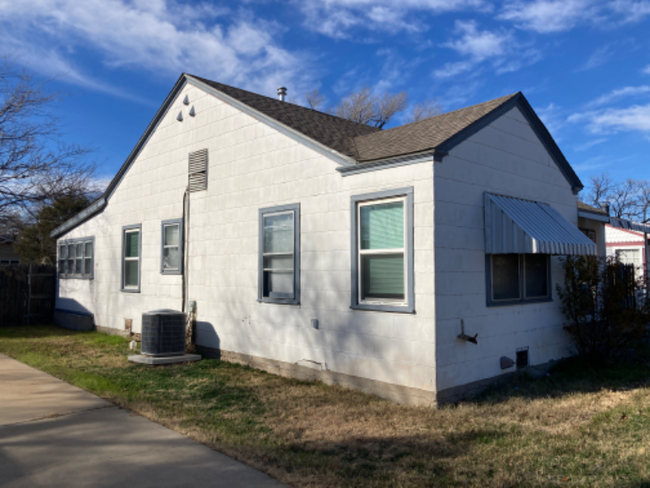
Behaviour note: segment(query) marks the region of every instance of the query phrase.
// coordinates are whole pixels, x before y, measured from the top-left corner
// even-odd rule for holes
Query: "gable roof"
[[[322,144],[355,160],[359,160],[359,154],[355,145],[355,137],[380,132],[380,129],[345,119],[329,114],[247,91],[202,78],[194,75],[190,76],[229,96]]]
[[[530,106],[521,92],[388,130],[382,130],[325,113],[195,76],[183,73],[174,86],[128,157],[101,197],[84,210],[52,231],[52,237],[58,237],[103,210],[112,194],[176,97],[187,82],[197,82],[211,90],[219,97],[224,97],[270,125],[274,122],[276,127],[287,128],[294,134],[298,133],[306,144],[315,144],[321,152],[326,149],[344,156],[336,159],[340,164],[350,164],[337,169],[342,172],[370,163],[381,162],[393,158],[428,152],[437,160],[448,153],[451,149],[516,106],[520,109],[576,193],[584,187],[541,121]],[[332,158],[336,155],[328,153]]]
[[[486,102],[429,118],[376,133],[356,137],[356,141],[360,154],[360,161],[364,162],[422,152],[436,148],[453,136],[488,114],[501,105],[517,95],[513,94]]]

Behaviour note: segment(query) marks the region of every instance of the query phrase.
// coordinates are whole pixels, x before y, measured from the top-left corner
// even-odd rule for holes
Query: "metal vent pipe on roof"
[[[277,91],[279,100],[281,101],[285,101],[286,96],[287,92],[287,88],[282,86],[280,87],[278,87]]]

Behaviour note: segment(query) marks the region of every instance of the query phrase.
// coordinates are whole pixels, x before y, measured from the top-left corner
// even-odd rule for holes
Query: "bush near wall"
[[[611,365],[635,358],[634,350],[648,338],[648,327],[650,323],[650,303],[645,284],[642,279],[635,279],[634,266],[622,264],[617,258],[599,258],[591,256],[569,256],[561,260],[565,273],[564,286],[558,285],[557,292],[561,302],[561,310],[569,321],[563,328],[568,333],[579,355],[593,365]]]

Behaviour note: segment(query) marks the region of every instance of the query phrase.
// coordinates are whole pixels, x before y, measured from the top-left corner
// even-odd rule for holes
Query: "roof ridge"
[[[497,101],[503,99],[503,102],[493,108],[496,108],[512,98],[517,95],[521,94],[520,91],[501,97],[499,97],[482,102],[472,105],[456,109],[452,111],[439,114],[417,121],[411,122],[387,129],[386,129],[381,132],[386,133],[398,129],[403,128],[435,119],[445,116],[449,116],[458,112],[474,108]],[[366,136],[373,135],[373,134],[366,134],[354,137],[357,138],[361,138]]]

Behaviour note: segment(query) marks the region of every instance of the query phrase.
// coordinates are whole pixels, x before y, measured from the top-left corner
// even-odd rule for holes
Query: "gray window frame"
[[[66,279],[75,279],[90,280],[94,279],[95,246],[95,239],[93,235],[92,237],[89,237],[70,239],[61,240],[57,242],[57,271],[59,278]],[[67,267],[69,250],[67,249],[71,246],[74,246],[78,244],[82,244],[82,248],[84,252],[84,257],[82,257],[82,269],[85,270],[85,243],[91,242],[93,251],[91,261],[91,270],[89,275],[84,272],[80,274],[76,273],[67,273]],[[65,270],[62,272],[60,268],[60,249],[62,245],[66,246]]]
[[[300,304],[300,227],[300,203],[290,204],[259,209],[259,215],[258,232],[259,236],[258,243],[258,302],[267,303],[295,305]],[[294,259],[294,298],[268,297],[264,297],[264,272],[263,267],[264,263],[263,259],[264,243],[264,216],[268,214],[294,211],[294,251],[293,255]]]
[[[184,239],[183,218],[177,218],[175,219],[170,219],[161,221],[161,244],[160,249],[161,253],[160,266],[160,273],[164,275],[179,275],[183,274],[184,254]],[[165,226],[177,224],[179,225],[179,270],[165,270],[164,267]]]
[[[502,300],[495,300],[492,298],[493,294],[492,285],[492,258],[493,254],[486,254],[486,258],[485,262],[486,266],[486,303],[488,307],[493,307],[519,305],[524,304],[549,302],[553,301],[553,297],[551,265],[551,255],[545,255],[547,258],[547,277],[548,297],[526,298],[525,293],[526,282],[525,281],[525,258],[526,254],[517,254],[518,258],[518,264],[520,281],[519,284],[520,298],[516,299]]]
[[[121,261],[121,276],[120,291],[127,293],[140,293],[141,289],[142,248],[142,224],[132,224],[134,225],[122,226],[122,238]],[[126,235],[128,231],[134,230],[137,229],[139,233],[139,247],[138,254],[139,252],[138,263],[138,284],[137,288],[127,288],[124,286],[125,274],[125,253]]]
[[[394,189],[365,194],[351,196],[351,205],[350,210],[351,218],[351,309],[360,310],[406,313],[415,313],[414,272],[414,209],[413,186],[404,188]],[[404,250],[406,261],[406,305],[393,305],[388,302],[385,304],[360,302],[359,297],[360,286],[359,279],[359,258],[358,213],[359,204],[388,199],[392,198],[405,198],[405,221],[406,225]]]

